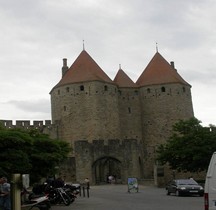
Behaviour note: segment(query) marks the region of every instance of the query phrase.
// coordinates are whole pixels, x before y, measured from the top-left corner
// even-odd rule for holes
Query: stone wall
[[[57,138],[69,142],[73,149],[67,162],[62,168],[62,173],[69,182],[70,179],[80,181],[88,177],[93,183],[106,181],[106,176],[110,173],[115,173],[118,178],[125,182],[128,176],[134,176],[143,179],[153,179],[155,175],[156,157],[156,150],[158,145],[165,142],[169,137],[171,133],[172,127],[178,120],[193,117],[193,109],[190,86],[181,84],[164,84],[133,88],[120,88],[116,84],[99,81],[87,81],[52,88],[51,97],[52,125],[50,121],[34,121],[32,126],[29,121],[16,121],[16,125],[13,125],[12,121],[1,121],[5,127],[9,128],[18,127],[26,129],[33,128],[39,129],[43,132],[49,134],[53,140]]]
[[[0,120],[1,124],[6,128],[17,128],[30,129],[32,128],[37,129],[45,127],[47,128],[51,127],[51,120],[44,120],[46,121],[40,120],[36,120],[32,122],[32,125],[30,120],[16,120],[14,124],[12,120]]]
[[[142,130],[141,115],[141,111],[139,95],[139,89],[137,88],[119,88],[118,103],[119,109],[120,127],[121,139],[138,139],[140,142],[142,138]]]
[[[180,84],[171,84],[167,85],[158,85],[143,87],[140,90],[140,95],[142,119],[143,142],[144,146],[143,148],[144,160],[144,178],[152,178],[154,174],[154,166],[156,163],[155,153],[157,146],[161,144],[166,142],[169,137],[171,133],[172,127],[175,123],[181,119],[188,119],[193,116],[193,109],[191,95],[190,87]]]
[[[106,177],[109,173],[113,173],[112,168],[116,163],[117,167],[115,169],[116,174],[111,175],[116,175],[116,179],[121,181],[122,183],[126,183],[128,177],[135,177],[140,178],[140,165],[139,161],[140,155],[140,148],[137,140],[131,139],[125,140],[110,140],[106,141],[102,140],[94,140],[93,142],[83,141],[76,141],[75,143],[76,165],[77,165],[76,172],[77,181],[82,182],[87,176],[93,184],[98,182],[96,181],[102,182],[106,182]],[[111,167],[107,161],[112,161],[112,165]]]
[[[115,85],[111,84],[94,81],[94,82],[79,83],[60,87],[52,91],[51,96],[53,123],[57,122],[58,120],[60,132],[60,138],[61,138],[72,143],[80,139],[85,140],[92,141],[95,139],[104,139],[119,138],[119,126],[118,93]]]

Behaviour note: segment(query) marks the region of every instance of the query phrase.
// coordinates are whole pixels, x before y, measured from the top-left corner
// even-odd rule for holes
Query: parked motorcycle
[[[65,184],[64,187],[64,189],[70,189],[71,192],[75,195],[76,195],[80,194],[80,190],[81,190],[80,184]]]
[[[35,193],[30,192],[25,189],[24,188],[21,192],[21,208],[29,209],[29,210],[37,208],[40,210],[48,210],[52,207],[51,206],[48,196],[43,194],[37,195],[33,194]]]
[[[40,194],[43,193],[47,195],[51,204],[62,204],[62,203],[67,206],[74,202],[77,197],[77,193],[78,195],[80,191],[80,186],[74,186],[70,184],[61,184],[54,182],[49,183],[49,184],[46,182],[42,184],[37,184],[34,186],[32,191],[36,194]]]
[[[48,186],[50,187],[46,189],[46,194],[48,195],[49,201],[53,204],[62,204],[62,203],[67,206],[71,204],[71,199],[67,193],[66,193],[64,189],[60,187],[61,188],[53,188],[52,186]]]
[[[80,192],[78,188],[74,186],[73,186],[70,184],[65,184],[63,188],[64,190],[70,198],[72,204],[72,202],[74,202],[77,197],[77,196]]]

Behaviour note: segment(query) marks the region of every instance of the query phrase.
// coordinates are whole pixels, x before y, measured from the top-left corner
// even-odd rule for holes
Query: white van
[[[204,196],[205,204],[204,202],[205,208],[205,210],[216,210],[216,152],[214,152],[210,161],[206,177],[205,184],[204,192]]]

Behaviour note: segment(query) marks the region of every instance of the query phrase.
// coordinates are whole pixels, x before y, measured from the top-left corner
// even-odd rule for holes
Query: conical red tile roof
[[[141,75],[138,79],[136,83],[138,86],[142,86],[160,84],[179,83],[180,83],[191,86],[177,73],[177,72],[161,55],[161,54],[157,52],[147,66]]]
[[[129,77],[122,69],[119,69],[114,79],[114,82],[120,87],[138,87]]]
[[[106,82],[113,83],[112,81],[98,65],[85,50],[83,50],[71,66],[65,74],[60,81],[55,87],[60,86],[68,84],[81,82],[90,81],[102,81]]]

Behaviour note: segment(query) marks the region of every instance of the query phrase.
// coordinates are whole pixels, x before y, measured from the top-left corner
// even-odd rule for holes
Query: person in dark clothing
[[[10,185],[7,181],[7,178],[6,177],[2,177],[1,179],[0,177],[0,208],[3,210],[11,210],[11,206],[10,191]]]

